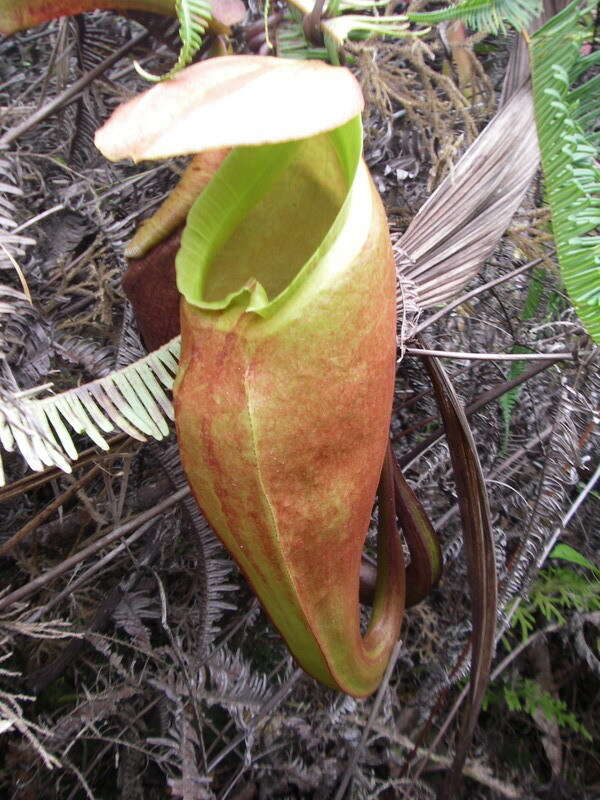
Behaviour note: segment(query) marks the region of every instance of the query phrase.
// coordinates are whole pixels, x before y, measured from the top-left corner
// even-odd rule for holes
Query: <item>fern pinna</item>
[[[202,45],[205,34],[212,15],[211,0],[175,0],[175,9],[179,25],[179,33],[181,41],[181,47],[177,62],[167,73],[160,75],[155,75],[142,68],[139,64],[135,64],[137,72],[148,81],[156,82],[170,79],[182,69],[190,64],[194,56]]]
[[[531,39],[529,44],[536,123],[540,147],[546,197],[551,209],[553,230],[562,277],[580,319],[594,340],[600,342],[600,237],[597,232],[600,225],[600,168],[598,164],[598,145],[597,114],[600,101],[600,75],[581,82],[587,70],[599,61],[598,51],[582,56],[582,46],[591,39],[594,24],[590,4],[574,1],[539,30]]]
[[[540,0],[463,0],[465,1],[444,9],[428,12],[410,12],[406,15],[411,22],[431,25],[458,19],[463,20],[472,28],[493,33],[505,33],[508,25],[518,30],[526,30],[533,17],[540,13],[542,4]]]
[[[0,402],[0,443],[8,452],[17,447],[31,468],[38,471],[45,466],[55,465],[66,471],[71,471],[68,459],[77,459],[77,452],[69,428],[78,433],[86,433],[100,449],[109,450],[104,434],[119,428],[138,440],[150,436],[160,440],[169,434],[166,419],[173,419],[172,403],[166,392],[171,390],[178,365],[179,337],[138,361],[129,367],[55,397],[41,399]],[[0,484],[2,481],[2,471],[0,462]]]

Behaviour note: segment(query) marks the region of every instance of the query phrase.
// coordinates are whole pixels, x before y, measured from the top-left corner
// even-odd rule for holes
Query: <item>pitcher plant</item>
[[[267,57],[235,56],[200,63],[120,107],[96,136],[97,147],[110,159],[132,158],[136,161],[219,150],[214,175],[194,199],[185,192],[189,209],[176,261],[177,285],[181,295],[181,360],[174,390],[176,425],[183,466],[199,506],[249,580],[266,611],[303,668],[324,683],[360,697],[372,692],[380,681],[399,633],[404,605],[404,563],[393,503],[393,468],[387,451],[396,361],[395,271],[385,212],[362,157],[361,92],[350,71],[316,62],[290,62]],[[365,634],[361,635],[358,597],[361,556],[380,474],[380,528],[378,573],[372,617]],[[182,209],[166,213],[177,226]]]

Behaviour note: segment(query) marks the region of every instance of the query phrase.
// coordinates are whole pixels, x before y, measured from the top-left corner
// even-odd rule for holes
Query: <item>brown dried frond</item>
[[[543,267],[556,274],[557,270],[555,261],[552,256],[553,242],[550,220],[550,211],[549,207],[535,208],[530,202],[525,204],[515,215],[506,233],[507,239],[515,245],[515,257],[519,260],[526,262],[541,258]]]
[[[447,148],[450,141],[456,147],[461,135],[466,145],[474,140],[478,132],[478,122],[490,113],[489,103],[473,105],[467,100],[452,78],[430,65],[436,56],[429,44],[419,38],[404,44],[369,43],[348,45],[348,49],[356,57],[358,64],[358,75],[367,101],[365,127],[368,142],[370,125],[374,109],[390,124],[397,110],[403,110],[406,118],[397,124],[401,129],[410,129],[417,136],[419,148],[430,167],[430,183],[438,182],[447,172],[449,167]]]

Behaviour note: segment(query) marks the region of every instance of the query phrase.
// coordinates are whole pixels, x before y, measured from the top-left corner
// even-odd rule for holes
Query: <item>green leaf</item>
[[[566,703],[545,690],[535,681],[528,679],[522,679],[522,706],[525,711],[532,715],[540,709],[548,719],[553,720],[561,727],[568,728],[579,734],[588,741],[592,741],[592,737],[588,730],[578,721],[574,713],[569,710]]]
[[[583,555],[569,545],[564,543],[558,543],[549,554],[550,558],[563,560],[586,568],[595,572],[599,571],[597,567]]]
[[[360,159],[362,144],[362,128],[358,116],[336,129],[311,138],[256,147],[238,147],[231,152],[190,210],[176,261],[178,289],[191,305],[210,310],[225,309],[234,304],[245,303],[248,310],[269,317],[292,294],[297,292],[316,266],[343,224],[349,193]],[[294,233],[299,212],[304,220],[301,237]],[[271,221],[276,214],[279,232],[274,231]],[[236,265],[235,269],[221,267],[228,261]]]
[[[493,33],[505,33],[507,24],[520,31],[526,29],[532,19],[540,13],[542,5],[541,0],[466,0],[461,3],[439,11],[407,13],[408,19],[412,22],[430,25],[457,19],[464,20],[470,27],[480,31],[489,31]]]
[[[145,70],[137,62],[133,62],[137,71],[142,77],[151,82],[158,82],[167,80],[173,77],[184,68],[190,64],[194,56],[201,47],[205,33],[212,15],[210,0],[176,0],[175,8],[179,24],[179,33],[182,44],[177,62],[172,69],[162,75],[155,75]]]
[[[504,683],[501,693],[491,691],[489,701],[497,703],[503,699],[507,706],[509,711],[514,712],[521,711],[531,715],[542,712],[547,719],[556,722],[558,726],[570,729],[590,742],[593,738],[590,733],[570,710],[565,702],[542,688],[538,682],[527,678],[518,677],[511,685]]]
[[[579,317],[593,339],[600,343],[600,237],[597,232],[600,225],[600,211],[597,198],[600,191],[600,167],[598,163],[599,142],[597,136],[590,133],[591,126],[596,124],[598,106],[600,102],[600,83],[596,78],[582,82],[574,91],[570,88],[574,81],[582,79],[581,62],[591,63],[580,57],[580,49],[583,42],[592,36],[593,20],[586,12],[589,7],[575,0],[532,36],[529,45],[532,70],[532,83],[536,124],[540,147],[546,198],[551,208],[552,226],[562,278]]]
[[[565,625],[570,611],[584,613],[600,609],[600,582],[597,578],[598,572],[592,565],[595,579],[590,579],[569,568],[549,566],[541,570],[531,587],[526,601],[518,606],[511,623],[514,630],[520,632],[521,640],[525,641],[535,629],[537,620],[542,616],[547,623]]]
[[[518,605],[512,617],[511,627],[519,629],[521,641],[525,641],[535,629],[535,616],[530,610],[522,605]],[[512,647],[505,640],[505,645],[509,651]]]

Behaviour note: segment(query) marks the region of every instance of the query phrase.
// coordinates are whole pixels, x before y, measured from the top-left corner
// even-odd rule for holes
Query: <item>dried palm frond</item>
[[[450,173],[421,208],[397,243],[398,267],[401,281],[405,279],[417,288],[418,304],[423,309],[439,304],[456,295],[469,279],[479,272],[484,262],[492,253],[520,204],[537,169],[539,154],[533,119],[533,106],[529,89],[525,87],[519,90],[497,114],[458,162]]]
[[[398,269],[409,285],[418,286],[418,303],[423,309],[449,300],[472,277],[477,273],[498,244],[511,219],[521,204],[539,165],[540,147],[536,130],[533,99],[529,82],[530,67],[524,37],[519,37],[513,47],[504,81],[498,112],[458,162],[451,173],[423,205],[398,243]],[[538,2],[524,3],[522,9],[528,9],[517,27],[523,28],[529,23],[530,32],[535,31],[564,7],[565,0],[545,0],[541,8]],[[505,6],[492,0],[473,0],[473,9]],[[470,5],[469,1],[440,13],[458,12]]]
[[[504,105],[511,96],[529,80],[531,72],[528,48],[528,40],[523,36],[519,36],[515,40],[511,49],[509,60],[506,68],[500,100],[500,108]],[[558,13],[568,4],[568,0],[543,0],[541,11],[538,16],[532,19],[527,29],[530,35],[534,33],[549,20]]]

